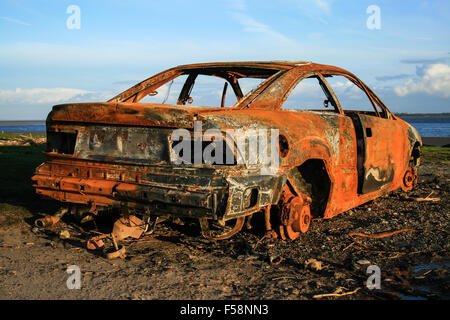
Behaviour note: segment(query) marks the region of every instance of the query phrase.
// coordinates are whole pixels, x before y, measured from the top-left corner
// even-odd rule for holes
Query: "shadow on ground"
[[[43,214],[51,214],[55,212],[59,205],[54,201],[42,199],[36,195],[32,186],[31,178],[37,166],[45,161],[45,156],[42,152],[46,149],[44,144],[32,146],[0,146],[0,166],[2,169],[0,172],[0,202],[0,226],[9,226],[22,221],[22,219],[29,224],[33,224],[35,219]]]

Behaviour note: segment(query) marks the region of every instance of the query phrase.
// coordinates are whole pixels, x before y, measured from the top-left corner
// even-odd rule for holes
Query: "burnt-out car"
[[[142,221],[151,221],[157,217],[198,218],[203,236],[214,239],[228,238],[240,230],[254,214],[264,217],[266,231],[286,239],[294,239],[307,230],[313,217],[327,219],[400,188],[411,191],[417,181],[417,168],[420,160],[421,137],[413,127],[390,112],[374,92],[353,74],[341,68],[308,62],[270,61],[191,64],[169,69],[143,81],[106,102],[55,105],[47,118],[47,160],[37,168],[33,180],[37,194],[63,202],[67,211],[80,210],[93,215],[106,208],[122,208],[122,212],[143,217]]]

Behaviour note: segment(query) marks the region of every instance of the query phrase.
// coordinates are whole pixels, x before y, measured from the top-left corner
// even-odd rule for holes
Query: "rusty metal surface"
[[[281,200],[281,208],[279,232],[283,240],[289,239],[294,240],[298,238],[301,233],[305,233],[308,229],[311,221],[310,205],[311,199],[302,194],[297,195],[293,194],[288,185],[285,185]]]
[[[127,217],[122,217],[115,222],[113,228],[112,233],[116,241],[119,241],[128,237],[131,237],[136,239],[140,238],[145,231],[146,230],[145,223],[140,219],[135,216],[125,216]]]
[[[269,217],[281,213],[280,233],[282,237],[294,239],[307,230],[311,218],[329,218],[400,188],[411,191],[417,179],[416,167],[420,162],[421,138],[413,127],[392,114],[376,95],[352,73],[337,67],[299,61],[295,62],[261,62],[213,63],[179,66],[160,73],[138,84],[106,102],[65,104],[54,106],[47,119],[47,161],[37,168],[33,179],[37,194],[69,204],[87,206],[92,214],[106,207],[128,208],[144,215],[186,217],[219,222],[236,221],[233,234],[244,225],[244,217],[259,213],[266,214],[266,231],[272,231]],[[262,129],[279,129],[279,164],[274,174],[261,174],[259,169],[246,164],[218,165],[208,163],[176,165],[171,159],[169,135],[176,127],[194,131],[194,121],[201,121],[204,130],[215,128],[223,132],[229,129],[251,128]],[[180,75],[194,73],[219,77],[229,82],[237,96],[237,103],[229,108],[141,103],[138,102],[157,88]],[[297,83],[308,77],[316,77],[328,90],[334,110],[316,111],[282,110],[282,105]],[[345,111],[326,79],[330,75],[345,76],[367,94],[374,107],[374,112]],[[242,78],[263,78],[262,83],[243,97],[236,83]],[[255,203],[248,207],[248,190],[256,190]],[[179,103],[184,103],[189,97],[180,97]]]

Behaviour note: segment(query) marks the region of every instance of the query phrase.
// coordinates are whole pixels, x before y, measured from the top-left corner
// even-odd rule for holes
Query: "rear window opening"
[[[204,68],[183,70],[178,76],[170,78],[147,88],[125,100],[133,102],[167,104],[202,106],[217,107],[229,107],[233,106],[247,94],[258,87],[262,82],[281,70],[276,69],[234,67],[215,67],[211,68]]]
[[[73,133],[47,131],[47,147],[46,152],[57,153],[62,154],[73,155],[74,153],[77,135],[77,132]]]

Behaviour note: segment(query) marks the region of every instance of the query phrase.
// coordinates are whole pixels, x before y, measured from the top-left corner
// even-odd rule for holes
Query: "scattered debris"
[[[357,292],[361,289],[360,287],[352,291],[348,292],[343,292],[343,290],[347,290],[347,289],[343,287],[339,287],[332,293],[326,294],[322,294],[314,295],[313,298],[316,299],[320,299],[326,297],[339,297],[344,296],[351,295]]]
[[[322,266],[322,262],[313,258],[309,259],[305,262],[305,267],[311,269],[309,270],[317,271],[321,271],[324,267]]]
[[[438,197],[432,198],[429,197],[435,192],[433,190],[429,195],[424,198],[411,198],[415,200],[413,201],[423,202],[428,201],[433,202],[437,202],[442,200]]]
[[[52,227],[59,222],[59,220],[70,210],[66,207],[61,207],[53,216],[49,216],[42,218],[36,219],[34,224],[38,227],[44,228],[48,228]]]
[[[334,278],[337,279],[345,279],[346,277],[346,275],[345,274],[341,272],[335,271],[333,275]]]
[[[270,255],[269,260],[271,264],[272,265],[276,266],[280,264],[281,262],[285,260],[283,257],[277,256],[271,256]]]
[[[70,232],[67,230],[64,230],[60,231],[59,235],[60,239],[69,239],[70,237]]]
[[[126,250],[124,246],[119,246],[121,247],[116,247],[116,251],[111,252],[106,254],[107,259],[114,259],[119,258],[124,259],[126,256]]]
[[[351,233],[349,235],[355,243],[356,243],[366,248],[367,248],[367,246],[360,242],[356,240],[355,241],[355,237],[361,237],[373,239],[379,239],[392,236],[393,235],[405,232],[416,232],[419,230],[413,229],[400,229],[402,230],[398,230],[389,232],[384,232],[376,234],[353,233]]]
[[[148,229],[148,225],[140,219],[135,216],[128,216],[122,217],[115,222],[113,228],[112,233],[117,241],[130,237],[137,239],[141,237],[143,233]]]
[[[346,247],[343,249],[343,252],[350,248],[351,247],[356,243],[354,242],[351,243]]]
[[[104,246],[104,242],[101,240],[108,236],[106,235],[99,235],[101,236],[97,236],[90,239],[86,242],[86,246],[88,250],[97,250],[103,247]]]
[[[51,227],[56,224],[59,220],[60,219],[52,216],[50,216],[48,217],[40,218],[35,220],[35,225],[42,228],[46,228]]]

